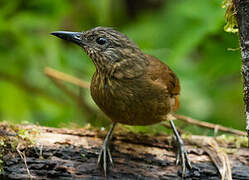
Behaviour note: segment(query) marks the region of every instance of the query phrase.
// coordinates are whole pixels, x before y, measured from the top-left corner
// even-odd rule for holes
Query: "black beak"
[[[56,32],[52,32],[51,34],[65,40],[75,43],[79,45],[84,45],[84,43],[81,38],[82,32],[77,32],[61,31],[54,31]]]

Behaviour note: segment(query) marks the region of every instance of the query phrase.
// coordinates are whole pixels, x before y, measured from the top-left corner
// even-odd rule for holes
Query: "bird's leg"
[[[187,155],[187,152],[185,151],[183,141],[180,136],[173,122],[173,120],[170,120],[170,124],[173,130],[175,137],[176,142],[177,140],[177,152],[176,163],[178,166],[179,162],[182,168],[182,177],[184,177],[186,168],[186,164],[187,166],[187,167],[191,169],[192,167]]]
[[[114,121],[111,125],[111,126],[104,140],[102,147],[100,151],[100,153],[98,157],[97,165],[99,166],[102,165],[104,172],[105,177],[107,173],[106,174],[107,168],[107,160],[109,159],[110,162],[113,166],[113,162],[111,154],[109,147],[109,142],[111,139],[114,128],[116,124]]]

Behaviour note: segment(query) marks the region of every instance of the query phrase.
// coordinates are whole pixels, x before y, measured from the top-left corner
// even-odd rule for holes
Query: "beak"
[[[54,31],[56,32],[52,32],[51,35],[53,35],[65,40],[72,42],[79,45],[85,45],[85,44],[82,40],[81,38],[82,32],[77,32],[61,31]]]

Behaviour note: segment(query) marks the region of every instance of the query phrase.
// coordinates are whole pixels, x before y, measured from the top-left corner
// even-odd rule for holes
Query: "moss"
[[[182,138],[188,140],[192,138],[192,134],[188,132],[184,132],[181,136]]]
[[[239,151],[237,149],[231,148],[221,148],[225,153],[230,154],[235,154]]]
[[[85,158],[87,156],[85,154],[81,153],[81,155],[80,153],[81,157]]]
[[[16,153],[16,148],[19,147],[22,149],[25,149],[30,146],[34,144],[35,137],[37,133],[37,131],[33,130],[32,131],[24,129],[22,127],[4,123],[5,124],[0,124],[0,134],[1,132],[0,141],[0,174],[4,173],[3,172],[4,162],[4,156],[8,154],[11,155],[15,155]]]
[[[221,135],[221,136],[216,137],[216,140],[222,144],[226,144],[226,146],[235,147],[237,149],[243,147],[248,147],[248,141],[247,137],[243,136],[226,135],[225,135]]]
[[[35,141],[35,135],[39,132],[35,130],[29,131],[31,130],[28,130],[19,128],[18,131],[18,137],[25,141],[27,145],[30,144],[28,145],[33,145]]]
[[[224,0],[223,4],[222,5],[223,8],[226,8],[225,16],[226,24],[224,27],[224,30],[227,32],[234,32],[232,33],[238,32],[238,26],[237,21],[235,16],[236,14],[236,10],[234,2],[234,0]]]
[[[3,158],[5,154],[12,152],[12,145],[13,147],[12,143],[15,141],[12,141],[9,139],[10,138],[4,135],[3,134],[0,138],[0,174],[4,173],[3,172],[4,161]]]

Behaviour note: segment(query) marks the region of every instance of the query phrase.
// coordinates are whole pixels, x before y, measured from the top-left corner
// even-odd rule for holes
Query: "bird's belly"
[[[91,92],[93,98],[95,102],[100,108],[112,121],[124,124],[131,125],[149,125],[157,123],[161,121],[165,120],[166,115],[171,111],[170,97],[158,94],[155,96],[151,95],[154,93],[147,94],[143,94],[138,91],[135,92],[131,91],[120,91],[117,93],[113,93],[107,92],[101,91],[103,92]]]

